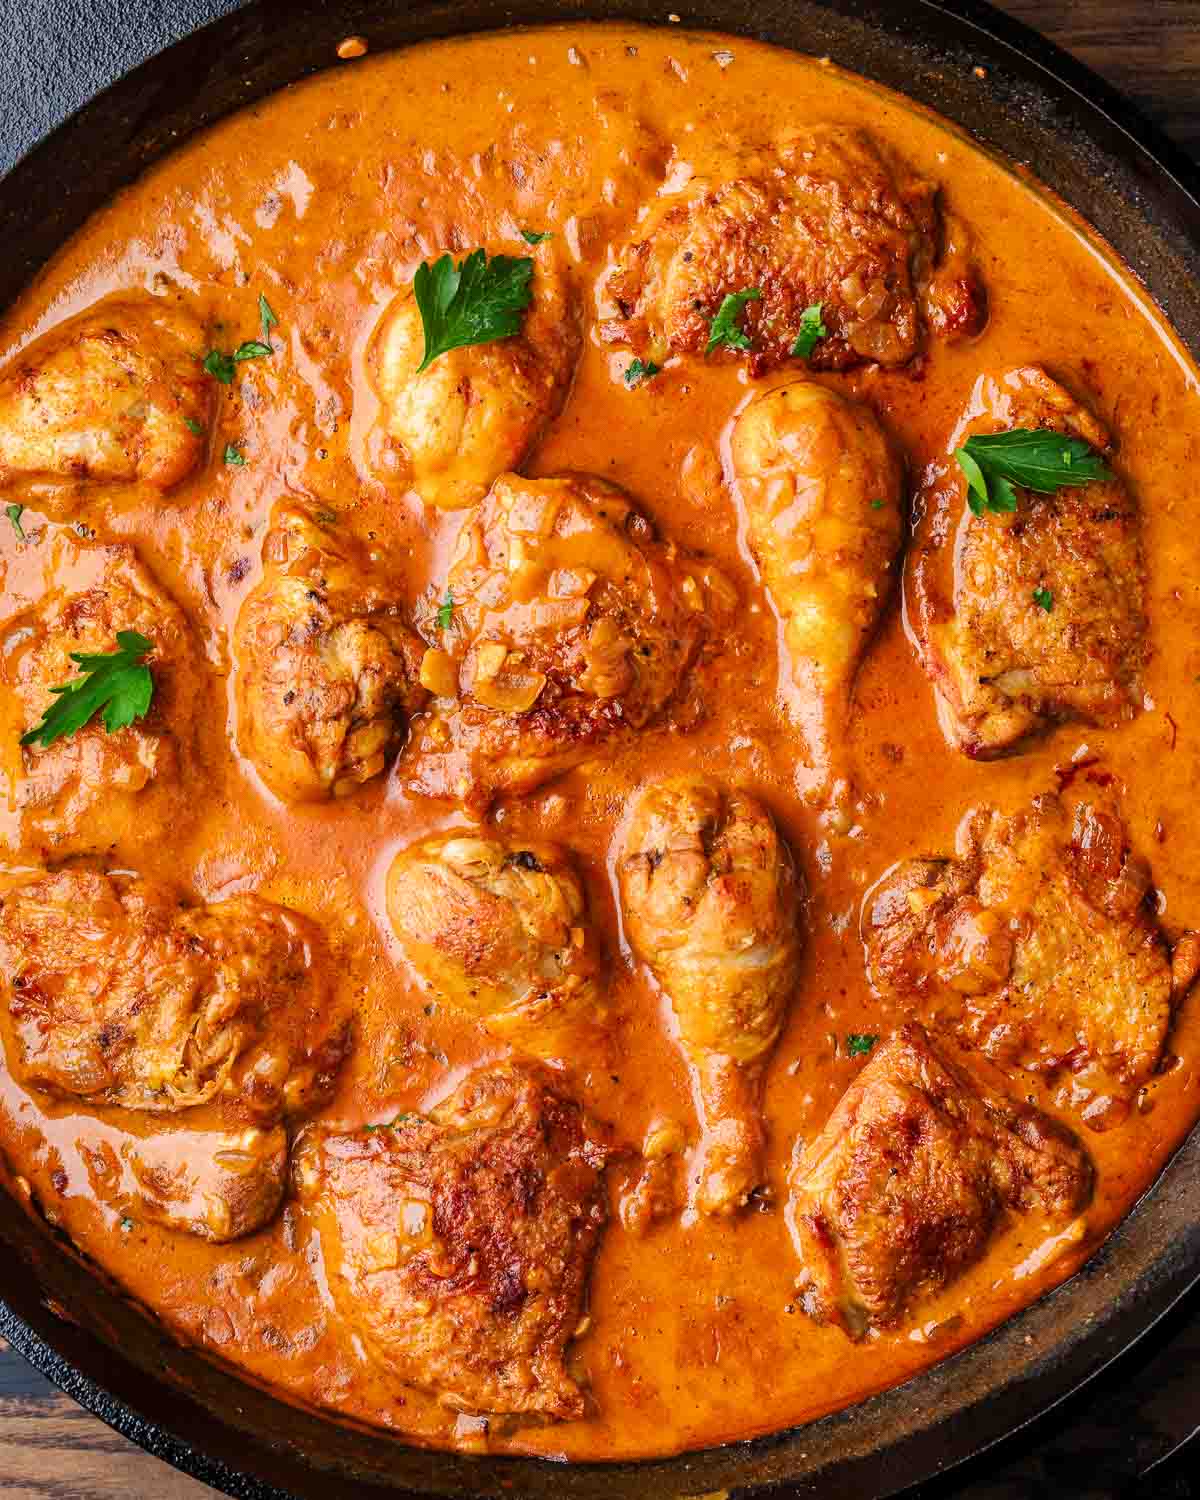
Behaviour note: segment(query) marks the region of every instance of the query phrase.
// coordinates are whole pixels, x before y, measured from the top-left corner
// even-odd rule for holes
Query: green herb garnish
[[[273,351],[269,343],[251,340],[244,342],[236,348],[232,354],[226,354],[218,350],[211,350],[203,362],[203,369],[222,384],[232,383],[236,370],[236,365],[247,360],[272,356]]]
[[[270,348],[270,340],[269,336],[271,328],[278,325],[278,319],[269,304],[264,294],[260,292],[258,299],[258,304],[262,336],[262,343]]]
[[[192,417],[184,417],[184,423],[188,430],[196,437],[203,437],[205,430],[202,425]]]
[[[452,593],[448,587],[444,598],[436,613],[438,627],[443,631],[449,630],[452,626],[455,603]]]
[[[870,508],[874,510],[879,510],[884,508],[886,502],[882,499],[877,498],[870,501]]]
[[[791,350],[792,356],[808,360],[817,342],[828,335],[828,330],[822,320],[822,304],[812,304],[804,310],[801,316],[799,331]]]
[[[5,513],[11,524],[19,540],[23,542],[27,541],[21,520],[25,507],[20,504],[14,503],[6,506]]]
[[[365,1124],[362,1128],[365,1133],[372,1134],[382,1130],[391,1130],[396,1128],[405,1121],[416,1116],[413,1112],[402,1112],[394,1117],[391,1121],[371,1124]]]
[[[631,388],[643,382],[651,379],[660,372],[661,367],[651,361],[644,362],[636,356],[624,372],[624,382]]]
[[[521,238],[528,244],[532,246],[538,245],[553,238],[553,232],[542,232],[525,229],[520,229]]]
[[[1047,429],[1014,429],[1004,433],[971,436],[954,455],[968,482],[968,503],[973,514],[1016,511],[1017,500],[1013,485],[1047,495],[1061,488],[1110,479],[1112,475],[1100,455],[1085,440]]]
[[[753,287],[739,292],[726,294],[711,325],[710,337],[705,350],[706,355],[721,345],[745,351],[751,348],[751,340],[742,330],[738,322],[748,301],[762,300],[761,288]]]
[[[245,466],[247,460],[237,444],[229,442],[224,449],[223,460],[225,464],[233,466]]]
[[[1043,610],[1048,613],[1053,609],[1053,593],[1045,587],[1040,587],[1033,590],[1032,595],[1034,602]]]
[[[849,1033],[846,1038],[848,1055],[853,1056],[862,1056],[870,1053],[879,1038],[877,1034],[861,1034]]]
[[[427,368],[438,356],[454,349],[511,337],[520,332],[521,316],[531,300],[532,258],[490,257],[478,248],[456,265],[448,253],[432,264],[423,262],[414,275],[413,289],[424,331],[424,355],[417,374]]]
[[[105,729],[111,733],[128,726],[148,713],[154,693],[153,678],[145,660],[155,647],[151,640],[134,631],[117,631],[118,651],[100,655],[71,653],[71,659],[82,670],[78,680],[49,689],[57,698],[45,711],[39,724],[21,738],[22,746],[40,743],[46,749],[60,738],[75,733],[89,723],[97,713],[102,712]]]

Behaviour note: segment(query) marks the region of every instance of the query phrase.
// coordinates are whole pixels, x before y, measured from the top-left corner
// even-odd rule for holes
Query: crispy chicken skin
[[[427,698],[419,680],[424,644],[405,621],[392,597],[376,582],[370,562],[352,537],[333,536],[299,506],[277,505],[264,546],[264,576],[242,605],[235,634],[239,745],[273,793],[286,801],[313,801],[350,794],[383,771],[403,743],[408,718]]]
[[[701,1158],[696,1206],[708,1214],[734,1213],[763,1182],[765,1134],[761,1114],[762,1077],[797,982],[801,946],[802,881],[769,813],[754,798],[705,779],[678,778],[648,787],[635,806],[617,866],[625,932],[634,954],[649,966],[673,1005],[688,1062],[694,1073],[702,1112]]]
[[[796,692],[796,712],[804,731],[819,786],[832,779],[831,748],[844,726],[857,667],[890,592],[892,571],[902,540],[904,464],[869,407],[813,382],[800,380],[759,394],[742,410],[732,431],[730,450],[735,487],[743,510],[749,543],[769,595],[781,619]]]
[[[1128,1095],[1152,1075],[1161,1057],[1175,1002],[1191,984],[1197,967],[1194,940],[1180,941],[1175,966],[1150,904],[1151,880],[1148,863],[1130,848],[1126,828],[1112,809],[1080,800],[1072,811],[1056,796],[1044,795],[1010,818],[989,808],[975,809],[959,827],[957,857],[912,859],[895,868],[873,892],[863,915],[869,977],[876,991],[933,1026],[955,1029],[962,1041],[1001,1062],[1044,1073],[1066,1068],[1075,1080],[1070,1099],[1094,1129],[1113,1122],[1114,1095]]]
[[[562,1096],[541,1070],[516,1063],[478,1070],[428,1116],[402,1115],[394,1125],[343,1133],[315,1127],[297,1148],[295,1173],[300,1196],[319,1227],[333,1296],[343,1315],[357,1330],[374,1362],[399,1382],[431,1392],[452,1409],[562,1420],[583,1415],[586,1399],[563,1359],[580,1321],[590,1266],[606,1216],[602,1173],[611,1151],[575,1103]]]
[[[578,319],[561,275],[538,268],[534,272],[533,297],[519,334],[501,340],[455,349],[437,357],[421,374],[416,373],[425,353],[422,322],[411,287],[404,288],[389,304],[367,350],[367,370],[381,407],[370,445],[373,466],[380,479],[412,487],[427,504],[452,510],[479,503],[500,473],[520,467],[566,400],[580,346]]]
[[[19,490],[29,483],[56,488],[67,482],[143,483],[165,492],[183,480],[203,458],[214,383],[200,367],[206,351],[203,327],[192,315],[167,301],[123,294],[55,328],[20,353],[0,376],[0,493]],[[39,489],[39,504],[54,510],[54,500],[44,500]]]
[[[398,854],[387,877],[386,897],[389,919],[411,963],[437,996],[481,1023],[495,1035],[534,1055],[557,1059],[577,1055],[604,1017],[598,945],[588,914],[583,886],[564,852],[550,843],[512,844],[462,828],[415,844]]]
[[[103,854],[134,862],[139,850],[179,832],[188,815],[188,800],[179,798],[180,784],[189,766],[196,712],[204,677],[200,651],[186,618],[126,544],[96,545],[60,535],[46,573],[44,593],[37,603],[7,620],[0,629],[0,718],[6,743],[0,753],[0,805],[6,804],[14,816],[3,820],[9,844],[46,861],[82,854]],[[55,700],[53,688],[81,679],[71,654],[106,654],[118,650],[117,631],[137,631],[155,644],[149,663],[155,694],[147,717],[110,734],[98,715],[87,726],[47,746],[19,744]]]
[[[618,487],[586,474],[534,480],[504,474],[460,533],[446,588],[454,607],[450,630],[443,632],[445,681],[428,722],[413,742],[406,768],[413,791],[460,799],[478,809],[500,793],[525,793],[654,723],[689,684],[703,651],[733,614],[733,588],[710,564],[658,539],[650,522]]]
[[[263,1125],[313,1109],[327,1093],[348,1043],[346,1021],[333,1012],[320,933],[306,918],[250,894],[212,905],[187,907],[169,887],[130,876],[66,869],[41,876],[7,894],[0,909],[0,974],[4,981],[4,1020],[11,1066],[21,1082],[56,1097],[168,1114],[213,1101],[226,1107],[232,1117]]]
[[[601,336],[661,362],[669,354],[704,354],[715,316],[727,294],[758,287],[762,300],[747,302],[740,326],[750,339],[755,374],[789,359],[806,308],[818,304],[827,331],[807,360],[815,369],[842,369],[868,360],[892,367],[907,364],[922,348],[926,319],[942,334],[977,333],[985,319],[985,299],[958,224],[943,236],[934,186],[917,178],[857,129],[830,125],[785,132],[761,149],[721,149],[696,162],[694,173],[682,187],[665,188],[622,250],[602,292],[617,314],[601,324]]]
[[[836,1322],[851,1338],[898,1323],[925,1296],[948,1284],[980,1257],[1009,1214],[1039,1214],[1054,1222],[1069,1219],[1085,1208],[1091,1196],[1092,1171],[1088,1156],[1070,1132],[1042,1112],[1008,1097],[1000,1072],[977,1059],[969,1062],[950,1045],[933,1041],[919,1025],[909,1025],[878,1046],[821,1131],[792,1168],[786,1218],[804,1270],[800,1279],[805,1310],[818,1321]]]
[[[224,1133],[192,1130],[183,1125],[173,1132],[128,1140],[122,1153],[132,1187],[122,1206],[135,1216],[221,1245],[246,1236],[269,1224],[279,1209],[287,1183],[288,1135],[283,1124],[268,1128],[252,1125]]]
[[[1074,718],[1106,726],[1131,717],[1141,705],[1140,677],[1148,655],[1144,573],[1137,506],[1120,479],[1085,484],[1045,495],[1017,488],[1018,510],[974,516],[965,505],[966,481],[954,463],[947,460],[918,504],[923,514],[910,564],[905,600],[925,670],[934,685],[942,727],[950,743],[971,757],[988,758],[1014,751],[1057,720]],[[1042,427],[1080,437],[1104,453],[1111,447],[1108,433],[1092,414],[1041,369],[1032,365],[997,377],[982,377],[951,448],[973,433]],[[1052,608],[1043,609],[1033,596],[1040,589],[1052,593]]]

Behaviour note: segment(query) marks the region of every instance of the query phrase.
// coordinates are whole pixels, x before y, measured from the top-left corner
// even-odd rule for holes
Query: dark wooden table
[[[980,1461],[921,1491],[921,1500],[1182,1500],[1200,1495],[1200,1439],[1179,1450],[1200,1427],[1200,1297],[1193,1297],[1138,1347],[1080,1395]],[[0,1345],[0,1489],[8,1500],[197,1500],[214,1492],[142,1452],[63,1396],[12,1353]],[[1200,0],[999,0],[1002,7],[1069,49],[1125,92],[1178,141],[1200,156]],[[19,71],[27,107],[33,116],[44,112],[54,73],[72,69],[79,62],[72,4],[46,6],[47,25],[40,30],[0,24],[0,68]],[[123,0],[88,0],[88,11],[109,14],[114,29],[142,25],[157,43],[171,40],[170,28],[153,4],[139,9]],[[229,8],[229,0],[212,0],[210,15]]]

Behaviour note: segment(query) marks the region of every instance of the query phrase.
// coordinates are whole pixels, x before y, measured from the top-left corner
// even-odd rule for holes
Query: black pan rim
[[[407,1487],[373,1482],[361,1468],[352,1479],[365,1500],[417,1500],[418,1496],[510,1493],[580,1497],[685,1494],[730,1487],[733,1495],[884,1497],[964,1461],[1046,1413],[1139,1341],[1200,1279],[1200,1208],[1184,1201],[1200,1161],[1200,1130],[1194,1131],[1132,1213],[1074,1278],[960,1353],[898,1387],[807,1426],[695,1453],[637,1462],[561,1466],[538,1460],[442,1454],[363,1432],[355,1441],[393,1446]],[[906,7],[866,0],[763,0],[748,18],[713,20],[711,3],[682,8],[685,25],[771,39],[778,11],[820,8],[897,35],[898,11],[911,37],[942,68],[983,62],[1003,89],[1006,66],[1068,132],[1080,131],[1098,155],[1130,173],[1158,219],[1147,232],[1169,240],[1193,286],[1200,271],[1200,169],[1117,91],[1037,33],[979,0],[920,0]],[[23,1285],[10,1284],[0,1308],[0,1332],[34,1366],[91,1412],[156,1456],[229,1495],[261,1500],[342,1494],[352,1469],[326,1466],[321,1451],[298,1460],[286,1441],[256,1434],[238,1406],[223,1416],[202,1399],[148,1379],[145,1365],[131,1363],[94,1333],[65,1320],[28,1265],[30,1245],[12,1266]],[[167,61],[221,46],[255,16],[292,15],[288,0],[254,0],[158,53],[87,103],[28,152],[0,184],[0,222],[7,197],[75,152],[91,122],[105,112],[131,115],[143,107]],[[480,0],[490,25],[438,25],[439,0],[412,0],[409,38],[492,29],[497,25],[597,19],[668,22],[665,8],[601,0]],[[1034,1327],[1038,1346],[1016,1377],[972,1387],[977,1365],[994,1359]],[[1053,1322],[1091,1290],[1099,1295],[1104,1313],[1079,1318],[1064,1337]],[[384,7],[362,0],[333,5],[316,0],[306,9],[381,16]],[[154,139],[129,173],[130,178],[176,142]],[[24,282],[38,262],[15,256],[10,292]],[[1187,328],[1175,327],[1200,357],[1200,319]],[[59,244],[73,228],[67,219],[51,223],[49,244]],[[221,1378],[250,1402],[252,1389],[232,1375]],[[216,106],[193,127],[200,130],[230,110]],[[294,1422],[335,1425],[296,1410]],[[1125,254],[1134,272],[1148,279],[1136,255]],[[358,20],[332,31],[372,30]],[[1122,1259],[1133,1259],[1139,1274],[1122,1273]],[[826,1453],[798,1453],[797,1443]],[[93,1279],[94,1291],[116,1301]]]

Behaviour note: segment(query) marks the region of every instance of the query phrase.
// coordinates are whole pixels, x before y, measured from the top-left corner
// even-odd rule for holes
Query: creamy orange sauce
[[[405,796],[397,773],[332,806],[282,805],[234,748],[229,644],[240,603],[260,576],[259,551],[272,503],[291,490],[329,509],[403,576],[411,601],[440,586],[461,518],[388,493],[371,476],[364,445],[376,411],[361,359],[378,314],[422,259],[523,227],[555,233],[531,254],[563,265],[588,313],[596,280],[660,179],[622,160],[642,124],[686,163],[691,144],[725,133],[766,141],[780,121],[863,123],[934,181],[971,230],[992,313],[977,342],[933,345],[918,369],[821,377],[871,402],[908,454],[912,487],[944,448],[979,375],[1038,360],[1081,392],[1119,439],[1118,467],[1143,505],[1154,651],[1143,714],[1111,733],[1065,726],[1024,756],[981,766],[947,750],[895,599],[860,675],[849,751],[865,801],[851,837],[830,843],[796,791],[805,782],[779,664],[776,621],[756,580],[721,473],[730,421],[755,386],[739,363],[679,360],[632,392],[621,379],[630,355],[588,338],[569,402],[528,468],[590,470],[626,486],[670,537],[713,556],[738,584],[744,608],[714,676],[708,717],[688,734],[653,733],[493,815],[506,831],[561,839],[578,857],[607,950],[617,1025],[606,1054],[577,1061],[577,1091],[633,1147],[658,1117],[695,1121],[669,1008],[631,959],[620,934],[611,862],[630,795],[647,777],[696,769],[735,779],[764,798],[787,831],[812,891],[804,972],[766,1087],[773,1206],[728,1222],[668,1221],[638,1240],[613,1216],[591,1278],[591,1323],[572,1356],[594,1395],[594,1415],[562,1426],[491,1426],[489,1448],[582,1458],[659,1454],[776,1429],[859,1400],[968,1342],[1075,1269],[1131,1207],[1200,1112],[1196,1006],[1185,1003],[1168,1046],[1175,1061],[1119,1130],[1083,1134],[1098,1171],[1096,1199],[1073,1231],[1027,1219],[999,1235],[986,1258],[894,1332],[857,1344],[803,1316],[793,1294],[798,1267],[780,1208],[791,1153],[818,1131],[862,1063],[845,1055],[846,1032],[885,1033],[901,1017],[883,1012],[865,984],[858,921],[863,895],[898,858],[953,849],[955,825],[974,802],[1018,808],[1086,747],[1116,779],[1134,845],[1152,859],[1167,934],[1200,923],[1196,700],[1200,690],[1200,563],[1188,501],[1200,440],[1196,371],[1132,278],[1076,220],[957,132],[895,96],[834,69],[750,42],[681,31],[587,26],[501,34],[351,61],[221,124],[121,195],[57,257],[0,325],[0,357],[109,292],[173,280],[217,323],[220,348],[256,336],[260,290],[279,316],[275,357],[247,363],[222,394],[209,463],[163,501],[135,489],[93,494],[78,518],[102,537],[129,538],[199,630],[214,677],[203,728],[203,790],[197,816],[169,847],[147,848],[141,868],[211,899],[253,889],[327,924],[358,1019],[357,1044],[326,1115],[354,1124],[434,1102],[495,1046],[467,1023],[430,1009],[387,928],[382,880],[397,848],[465,819],[453,805]],[[378,1379],[329,1296],[317,1241],[294,1204],[268,1230],[224,1248],[129,1221],[95,1201],[86,1163],[101,1141],[159,1125],[47,1106],[2,1072],[0,1144],[43,1212],[179,1336],[295,1399],[443,1446],[457,1442],[455,1414]],[[16,614],[45,588],[56,529],[30,509],[23,519],[34,546],[0,536],[2,614]],[[1068,1121],[1056,1081],[1013,1085]],[[245,467],[221,464],[228,442],[243,446]],[[612,1172],[614,1198],[635,1166]]]

